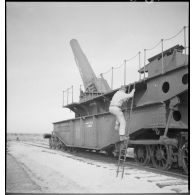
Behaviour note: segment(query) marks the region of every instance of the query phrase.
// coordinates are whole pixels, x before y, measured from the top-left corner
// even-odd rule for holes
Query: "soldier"
[[[121,109],[123,102],[125,102],[128,98],[133,97],[135,90],[135,89],[132,90],[130,94],[125,94],[126,90],[125,86],[121,86],[121,88],[116,92],[112,98],[109,109],[110,113],[111,113],[116,116],[115,130],[119,130],[117,129],[119,128],[120,141],[124,141],[125,140],[129,138],[125,136],[125,131],[126,123],[124,115]],[[119,127],[120,125],[120,129]]]

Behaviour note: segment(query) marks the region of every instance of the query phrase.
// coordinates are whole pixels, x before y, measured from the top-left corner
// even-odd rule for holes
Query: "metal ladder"
[[[119,172],[122,172],[121,178],[123,178],[124,174],[124,170],[126,159],[127,150],[128,146],[128,140],[124,140],[120,145],[120,149],[118,161],[117,171],[116,174],[118,175],[116,175],[118,178]]]
[[[122,179],[124,175],[124,171],[126,159],[128,144],[129,140],[125,140],[121,142],[120,145],[120,149],[118,161],[118,164],[116,173],[116,177],[118,177],[120,171],[121,173],[122,171],[121,179]],[[134,95],[133,95],[131,104],[130,113],[130,117],[131,117],[133,105],[134,97]],[[129,135],[129,133],[130,129],[129,128],[127,135]],[[135,82],[134,84],[134,90],[135,88]]]

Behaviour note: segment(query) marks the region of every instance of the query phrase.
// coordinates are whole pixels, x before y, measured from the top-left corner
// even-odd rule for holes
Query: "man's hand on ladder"
[[[129,86],[128,91],[129,94],[132,94],[132,98],[134,96],[135,88],[135,82],[133,85],[133,88],[130,93],[130,86],[132,85]]]
[[[133,98],[135,90],[135,89],[134,87],[130,93],[130,95],[131,93]]]

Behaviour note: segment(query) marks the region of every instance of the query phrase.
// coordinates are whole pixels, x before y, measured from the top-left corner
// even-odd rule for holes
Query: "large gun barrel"
[[[80,74],[82,78],[84,85],[85,89],[86,89],[89,83],[94,80],[97,79],[95,74],[89,63],[87,58],[81,49],[79,44],[77,40],[76,39],[72,39],[70,42],[71,47],[73,52],[76,63],[77,66],[80,72]]]
[[[97,78],[87,58],[83,52],[77,40],[76,39],[72,39],[70,42],[71,47],[73,52],[77,67],[78,67],[85,89],[88,92],[92,92],[103,93],[107,92],[111,90],[108,84],[104,78]]]

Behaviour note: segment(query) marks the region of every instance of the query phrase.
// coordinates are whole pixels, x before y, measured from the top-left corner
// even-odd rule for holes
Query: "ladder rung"
[[[126,150],[127,149],[126,146],[120,149],[121,150]]]
[[[118,162],[117,175],[118,177],[118,173],[121,172],[122,172],[122,176],[123,178],[125,165],[126,159],[128,144],[128,142],[124,142],[124,145],[121,145],[119,156]]]
[[[126,158],[124,157],[125,158],[121,158],[118,160],[124,160]]]
[[[122,156],[123,157],[127,155],[125,154],[121,154],[119,158]]]

